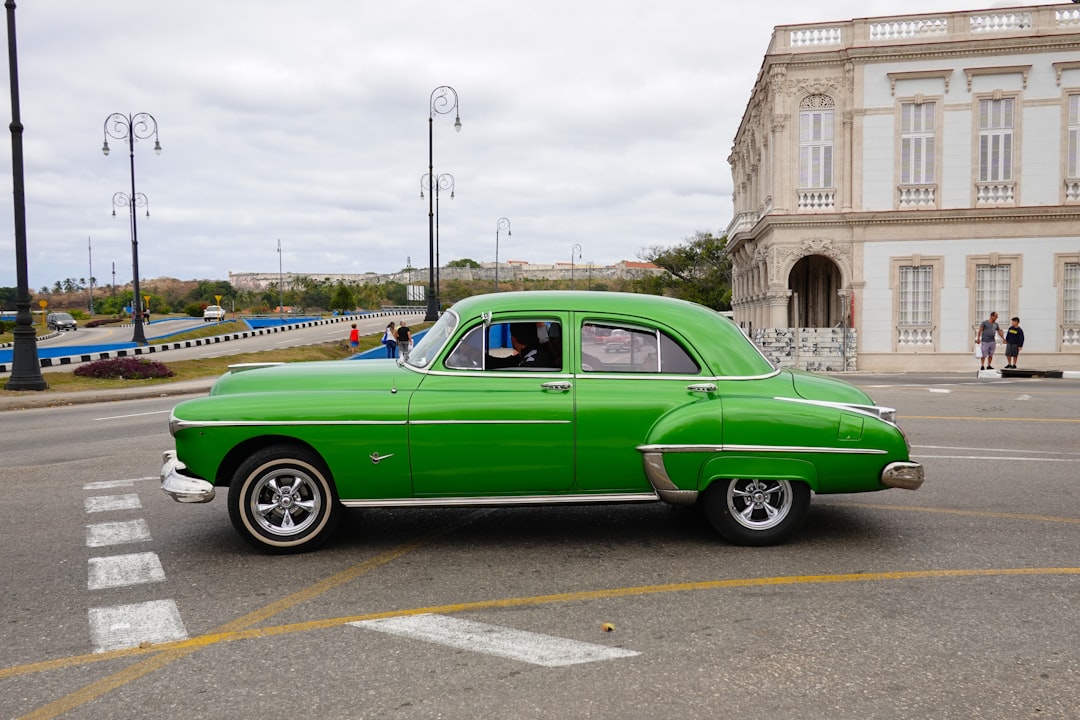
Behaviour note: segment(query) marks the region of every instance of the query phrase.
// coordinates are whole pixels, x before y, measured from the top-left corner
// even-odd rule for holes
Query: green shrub
[[[101,360],[86,364],[80,365],[74,370],[74,375],[104,379],[150,379],[172,377],[176,374],[164,364],[144,359],[131,357],[122,357]]]

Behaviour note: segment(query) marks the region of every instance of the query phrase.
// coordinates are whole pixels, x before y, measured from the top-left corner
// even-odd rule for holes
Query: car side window
[[[610,373],[639,373],[696,374],[700,372],[700,367],[678,342],[662,331],[658,330],[587,322],[582,325],[581,342],[581,368],[583,372]]]
[[[493,323],[486,327],[482,325],[472,328],[458,343],[445,361],[446,368],[462,370],[507,370],[511,371],[560,370],[562,366],[562,336],[560,323],[556,321],[517,322]]]
[[[482,370],[484,354],[483,333],[484,328],[482,325],[473,328],[460,340],[445,362],[446,368],[461,370]]]

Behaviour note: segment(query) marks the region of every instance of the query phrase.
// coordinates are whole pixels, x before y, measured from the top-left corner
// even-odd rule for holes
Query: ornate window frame
[[[1023,100],[1021,91],[1004,91],[997,89],[992,92],[972,95],[972,199],[972,207],[1012,207],[1020,205],[1021,185],[1023,122]],[[1012,100],[1013,106],[1011,132],[1011,162],[1009,180],[982,180],[980,144],[982,137],[982,129],[980,125],[980,106],[983,101],[1001,101]]]
[[[893,353],[939,352],[939,334],[936,330],[941,327],[941,294],[944,284],[944,256],[927,256],[919,254],[891,257],[889,278],[892,295],[892,326],[894,330],[892,337]],[[900,325],[900,276],[902,267],[920,267],[930,265],[932,274],[931,321],[929,325]]]
[[[1056,297],[1057,315],[1059,331],[1056,338],[1056,352],[1080,353],[1080,323],[1066,323],[1064,311],[1065,271],[1066,265],[1075,264],[1080,265],[1080,252],[1076,253],[1054,253],[1054,285]]]
[[[1006,265],[1010,266],[1009,279],[1009,308],[1007,312],[1013,315],[1020,315],[1019,300],[1019,290],[1022,285],[1022,254],[1005,254],[993,252],[985,255],[967,255],[966,260],[966,284],[969,294],[969,324],[973,331],[985,317],[976,317],[977,269],[979,265],[986,265],[995,266]],[[1004,315],[1003,308],[997,308],[999,315],[999,323]]]
[[[943,148],[942,135],[944,119],[945,96],[926,96],[919,94],[911,96],[896,98],[894,111],[895,123],[894,178],[897,191],[894,201],[894,209],[925,209],[929,210],[938,209],[940,205],[940,194],[939,189],[942,185],[941,174],[943,166]],[[904,106],[910,104],[921,105],[934,102],[934,144],[933,157],[934,181],[929,183],[904,183],[903,172],[903,150],[902,115]]]

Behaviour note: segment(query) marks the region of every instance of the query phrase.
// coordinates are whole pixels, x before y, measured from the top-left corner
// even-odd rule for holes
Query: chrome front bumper
[[[161,479],[161,489],[169,496],[180,503],[207,503],[215,498],[215,487],[207,481],[185,474],[186,466],[177,459],[174,451],[164,451],[163,456],[163,464],[160,475]]]
[[[919,489],[924,481],[924,470],[920,463],[909,462],[893,462],[886,466],[882,473],[881,481],[886,487],[913,490]]]

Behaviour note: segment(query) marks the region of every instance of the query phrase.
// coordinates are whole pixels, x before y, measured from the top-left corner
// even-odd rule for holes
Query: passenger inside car
[[[561,363],[553,356],[547,343],[540,342],[536,323],[526,322],[510,323],[509,329],[512,348],[513,352],[509,354],[487,354],[485,365],[486,369],[504,369],[508,368],[537,369],[561,369]]]

